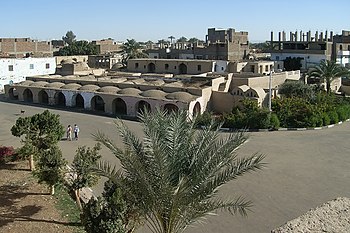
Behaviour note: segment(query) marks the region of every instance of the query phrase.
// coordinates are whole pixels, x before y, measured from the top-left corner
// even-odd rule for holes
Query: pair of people
[[[67,136],[67,140],[71,141],[72,139],[72,134],[74,131],[74,139],[77,140],[78,140],[78,137],[80,130],[79,128],[76,123],[72,129],[71,125],[68,125],[66,132]]]

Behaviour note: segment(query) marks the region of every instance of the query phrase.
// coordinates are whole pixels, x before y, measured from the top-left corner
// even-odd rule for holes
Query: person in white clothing
[[[74,126],[74,130],[73,128],[74,132],[74,139],[77,140],[78,140],[79,131],[81,130],[79,128],[76,123]]]

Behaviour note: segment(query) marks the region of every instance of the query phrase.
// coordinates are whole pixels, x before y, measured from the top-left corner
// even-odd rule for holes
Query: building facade
[[[52,58],[0,58],[0,91],[3,91],[4,85],[24,81],[27,76],[40,75],[45,75],[54,74],[56,70],[56,65],[55,58],[51,57]]]
[[[6,56],[10,57],[21,58],[30,56],[43,57],[49,57],[53,56],[53,47],[50,41],[41,41],[33,40],[29,38],[0,38],[0,52],[1,56],[6,57]]]
[[[215,60],[238,61],[242,60],[246,57],[249,52],[248,32],[238,32],[231,28],[227,29],[223,29],[209,28],[208,33],[206,37],[206,41],[204,45],[199,45],[198,43],[192,44],[185,43],[181,42],[168,45],[162,45],[157,49],[152,49],[148,50],[149,58],[172,59],[194,59]]]

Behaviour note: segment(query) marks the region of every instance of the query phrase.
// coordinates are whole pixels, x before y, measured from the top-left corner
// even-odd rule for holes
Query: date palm
[[[349,70],[334,62],[335,61],[326,60],[322,60],[319,65],[309,70],[308,75],[310,77],[314,77],[320,79],[320,82],[324,83],[325,81],[326,85],[326,89],[327,93],[330,93],[331,89],[331,84],[335,79],[343,77],[349,77],[350,75]]]
[[[158,110],[152,113],[146,111],[139,117],[144,126],[144,136],[141,140],[120,121],[116,124],[125,148],[120,148],[113,143],[111,139],[102,133],[96,133],[95,139],[107,147],[120,160],[122,169],[118,171],[106,163],[101,163],[98,169],[99,173],[106,176],[125,192],[125,196],[136,205],[139,213],[143,215],[148,227],[155,233],[176,233],[183,232],[187,226],[207,215],[214,213],[218,210],[222,209],[234,214],[246,215],[247,209],[251,206],[251,202],[241,197],[226,200],[218,197],[219,188],[226,183],[248,172],[257,170],[262,168],[263,155],[254,154],[248,157],[238,157],[237,148],[248,139],[243,133],[236,133],[223,136],[219,132],[220,125],[214,123],[202,130],[197,130],[195,123],[189,121],[186,112],[172,112],[168,113]]]

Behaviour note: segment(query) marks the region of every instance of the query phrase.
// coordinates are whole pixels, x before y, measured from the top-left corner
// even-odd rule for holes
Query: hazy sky
[[[160,0],[68,0],[51,1],[47,0],[0,0],[0,37],[28,37],[41,40],[60,39],[70,29],[76,34],[78,39],[84,39],[88,40],[101,39],[110,37],[118,41],[122,41],[132,38],[141,41],[165,39],[171,35],[177,38],[184,36],[188,38],[195,37],[204,40],[208,28],[212,27],[219,28],[233,28],[239,31],[248,31],[250,41],[262,41],[269,40],[271,30],[276,32],[281,31],[309,30],[316,31],[332,30],[336,33],[341,33],[341,29],[350,30],[350,0],[248,0],[244,1],[240,0],[176,0],[172,1]]]

